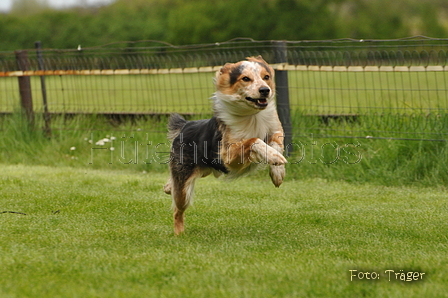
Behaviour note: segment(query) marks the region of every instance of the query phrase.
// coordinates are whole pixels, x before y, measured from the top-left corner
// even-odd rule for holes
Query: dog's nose
[[[259,90],[260,95],[263,97],[268,97],[270,92],[270,88],[266,87],[261,87]]]

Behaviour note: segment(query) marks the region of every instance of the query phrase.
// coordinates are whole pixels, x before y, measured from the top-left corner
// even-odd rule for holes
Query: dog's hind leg
[[[196,173],[195,169],[182,169],[182,171],[172,174],[171,189],[171,193],[173,198],[174,220],[174,231],[176,235],[178,235],[184,232],[184,214],[186,210],[192,201],[194,190],[194,184],[196,179],[199,178]]]
[[[167,194],[171,194],[172,183],[171,178],[172,177],[170,177],[164,186],[164,192]]]

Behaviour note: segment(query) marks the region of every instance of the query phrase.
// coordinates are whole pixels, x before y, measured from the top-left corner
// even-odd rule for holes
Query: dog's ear
[[[220,70],[216,71],[215,75],[214,82],[216,86],[221,85],[222,85],[225,80],[224,81],[224,77],[228,77],[228,76],[224,74],[230,74],[231,70],[232,69],[233,69],[234,64],[232,63],[226,63]]]
[[[230,71],[233,67],[234,64],[232,63],[227,63],[218,71],[217,75],[218,75],[230,72]]]
[[[268,65],[268,63],[263,59],[261,55],[256,56],[258,57],[247,57],[246,59],[249,61],[262,63]]]

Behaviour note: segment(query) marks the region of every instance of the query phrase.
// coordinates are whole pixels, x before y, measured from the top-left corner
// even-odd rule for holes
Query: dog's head
[[[275,93],[274,71],[261,56],[256,57],[249,57],[246,61],[242,61],[235,63],[227,63],[217,72],[215,81],[217,92],[219,98],[239,106],[243,109],[250,108],[256,111],[262,110],[272,103]]]

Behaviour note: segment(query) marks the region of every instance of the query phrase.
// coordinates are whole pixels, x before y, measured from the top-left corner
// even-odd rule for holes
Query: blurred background
[[[84,48],[119,41],[160,40],[177,45],[215,42],[228,40],[237,37],[249,37],[259,40],[313,40],[347,38],[389,39],[420,35],[435,37],[446,37],[448,32],[448,2],[444,0],[263,0],[256,1],[246,0],[217,0],[212,2],[208,0],[19,0],[0,0],[0,51],[32,48],[34,40],[41,40],[45,48],[74,48],[81,44]]]

